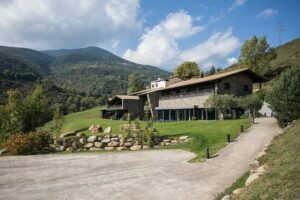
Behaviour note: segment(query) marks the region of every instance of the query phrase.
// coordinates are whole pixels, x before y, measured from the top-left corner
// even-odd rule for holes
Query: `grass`
[[[223,120],[217,121],[213,120],[209,121],[191,121],[169,122],[164,123],[158,122],[154,124],[158,131],[160,136],[165,136],[169,138],[176,137],[183,135],[187,135],[193,138],[192,141],[186,144],[182,144],[175,146],[164,148],[180,148],[188,150],[196,153],[197,155],[194,160],[202,160],[204,157],[204,151],[205,147],[209,147],[212,154],[216,153],[219,149],[226,145],[226,134],[230,134],[233,140],[235,138],[239,135],[240,129],[240,125],[243,124],[245,129],[250,128],[250,121],[247,119],[241,119],[239,120]],[[105,128],[109,126],[112,126],[113,133],[119,133],[119,126],[126,123],[125,121],[119,121],[103,119],[99,119],[99,107],[92,109],[86,111],[75,113],[70,114],[65,117],[65,123],[62,129],[62,132],[74,131],[89,134],[88,129],[90,125],[95,124],[99,124]],[[51,126],[53,122],[49,122],[42,128],[49,131]],[[141,126],[143,127],[147,124],[144,122],[140,122]]]
[[[267,153],[259,159],[261,164],[267,164],[270,168],[267,173],[260,178],[253,184],[248,187],[244,188],[243,192],[233,199],[245,200],[252,199],[259,199],[263,200],[272,199],[280,199],[291,200],[300,199],[300,131],[300,120],[299,119],[295,125],[292,128],[287,130],[283,135],[278,136],[275,138],[267,151]]]

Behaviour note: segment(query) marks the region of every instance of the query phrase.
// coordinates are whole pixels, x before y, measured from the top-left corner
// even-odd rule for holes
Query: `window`
[[[244,85],[244,92],[248,92],[249,90],[249,86],[248,85]]]
[[[230,88],[230,84],[228,83],[224,83],[224,88],[225,90],[229,90]]]
[[[158,87],[158,83],[156,83],[155,86]]]

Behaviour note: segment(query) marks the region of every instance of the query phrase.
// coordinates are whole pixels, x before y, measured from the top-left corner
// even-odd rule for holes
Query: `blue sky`
[[[237,61],[241,44],[247,39],[254,35],[261,36],[266,35],[272,47],[278,46],[279,42],[277,27],[279,22],[283,25],[282,38],[282,44],[300,36],[300,28],[299,24],[300,14],[300,1],[294,0],[202,0],[159,0],[36,0],[1,0],[0,5],[0,45],[27,47],[39,50],[67,48],[79,48],[89,46],[96,46],[101,47],[129,60],[139,63],[158,66],[164,69],[172,70],[175,66],[186,60],[195,61],[204,69],[208,69],[212,65],[223,68]]]

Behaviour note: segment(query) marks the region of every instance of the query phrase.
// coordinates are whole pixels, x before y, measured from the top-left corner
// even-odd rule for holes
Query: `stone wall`
[[[243,74],[239,74],[237,75],[224,78],[218,82],[218,94],[233,94],[238,96],[242,96],[246,95],[251,94],[253,89],[252,85],[253,83],[252,81],[247,75]],[[230,84],[230,88],[229,89],[225,89],[224,87],[224,83],[228,83]],[[244,86],[247,85],[249,90],[248,91],[244,91]]]
[[[134,137],[129,137],[125,138],[122,134],[118,135],[114,134],[112,135],[109,134],[105,135],[94,135],[87,137],[78,137],[62,138],[56,139],[50,142],[50,148],[51,148],[58,152],[63,151],[70,151],[68,152],[80,151],[115,150],[128,150],[135,151],[149,148],[147,145],[146,141],[141,141]],[[157,148],[163,146],[175,145],[179,143],[184,143],[189,141],[191,139],[187,136],[182,136],[178,138],[165,138],[156,136],[153,140],[154,148]]]

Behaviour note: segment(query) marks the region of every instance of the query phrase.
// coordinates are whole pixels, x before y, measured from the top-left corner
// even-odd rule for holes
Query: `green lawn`
[[[251,125],[249,119],[239,119],[241,120],[204,121],[191,121],[169,122],[164,123],[160,122],[154,124],[158,131],[161,136],[173,137],[177,137],[183,135],[187,135],[193,138],[191,142],[187,144],[182,144],[175,147],[173,146],[167,148],[182,148],[194,152],[198,155],[194,160],[201,160],[204,156],[204,148],[209,147],[212,153],[214,153],[221,148],[226,145],[226,134],[231,134],[231,138],[236,138],[239,134],[240,129],[240,125],[243,124],[246,130]],[[127,122],[124,121],[119,121],[103,119],[99,119],[99,113],[100,107],[81,112],[70,114],[65,117],[65,124],[63,127],[62,132],[73,131],[81,132],[89,134],[88,127],[93,124],[99,124],[105,128],[111,125],[113,129],[113,133],[119,133],[119,126]],[[48,122],[43,128],[44,129],[49,130],[51,126],[52,122]],[[144,127],[146,122],[141,122],[141,126]]]

